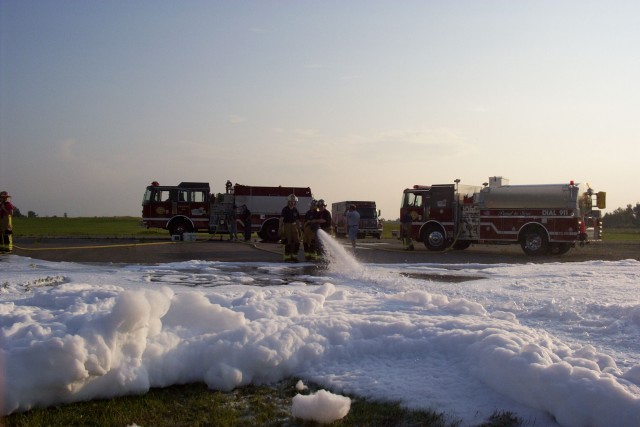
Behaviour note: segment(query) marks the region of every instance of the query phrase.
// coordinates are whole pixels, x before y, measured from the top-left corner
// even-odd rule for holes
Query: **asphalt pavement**
[[[14,254],[36,259],[88,263],[122,263],[151,264],[195,260],[235,262],[282,262],[283,245],[276,243],[268,243],[257,240],[233,242],[217,238],[209,239],[206,235],[193,242],[177,242],[162,238],[145,239],[92,237],[88,238],[46,238],[14,237]],[[360,262],[389,264],[406,263],[485,263],[578,262],[592,260],[640,259],[640,242],[603,242],[574,248],[564,255],[533,257],[525,255],[518,245],[473,245],[464,251],[450,250],[439,252],[430,252],[420,243],[416,243],[414,251],[404,251],[399,239],[368,239],[359,240],[354,255]],[[350,251],[347,239],[338,239]]]

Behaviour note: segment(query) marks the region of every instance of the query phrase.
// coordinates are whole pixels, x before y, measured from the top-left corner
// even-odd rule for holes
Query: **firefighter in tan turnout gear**
[[[300,214],[296,206],[298,199],[294,194],[288,195],[288,203],[282,210],[280,220],[280,235],[284,244],[284,262],[297,262],[300,245],[300,233],[301,219]]]
[[[319,229],[319,225],[317,221],[318,218],[317,201],[312,199],[309,210],[305,213],[303,225],[303,247],[305,260],[310,261],[317,259],[317,230]]]

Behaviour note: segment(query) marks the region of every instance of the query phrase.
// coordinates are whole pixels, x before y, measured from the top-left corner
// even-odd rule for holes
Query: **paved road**
[[[164,239],[76,238],[16,238],[14,242],[14,254],[39,259],[54,261],[66,261],[92,263],[135,263],[150,264],[194,260],[234,261],[239,262],[282,262],[282,245],[255,241],[247,243],[243,242],[230,242],[222,240],[199,240],[195,242],[172,242]],[[356,258],[365,263],[509,263],[576,262],[592,260],[610,260],[633,259],[640,260],[640,242],[605,242],[575,248],[561,256],[530,257],[525,255],[518,245],[499,246],[493,245],[475,245],[463,251],[430,252],[421,244],[416,244],[416,250],[411,252],[403,251],[399,239],[366,239],[360,241],[356,250]],[[347,240],[340,239],[345,245]]]

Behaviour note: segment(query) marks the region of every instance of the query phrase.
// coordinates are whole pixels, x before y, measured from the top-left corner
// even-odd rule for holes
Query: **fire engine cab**
[[[142,225],[148,228],[160,228],[169,230],[170,236],[178,236],[181,240],[184,233],[206,232],[213,234],[230,234],[234,223],[239,234],[243,232],[245,226],[250,226],[252,231],[257,233],[260,238],[266,241],[275,242],[279,241],[279,218],[283,207],[287,205],[287,197],[294,193],[298,198],[298,209],[302,212],[308,211],[312,197],[310,187],[287,187],[281,186],[273,187],[232,184],[228,180],[224,193],[211,194],[209,182],[183,182],[176,186],[163,186],[155,181],[146,187],[142,203]],[[240,219],[243,204],[251,211],[251,224],[244,224]]]
[[[520,244],[526,255],[562,254],[574,247],[577,242],[581,245],[602,240],[602,220],[600,209],[606,208],[606,192],[595,192],[588,185],[571,182],[564,184],[510,185],[506,178],[493,177],[481,186],[461,185],[458,179],[454,184],[418,185],[404,190],[400,215],[406,221],[410,218],[410,238],[423,242],[430,251],[441,251],[449,248],[459,250],[467,249],[472,243],[491,244]]]

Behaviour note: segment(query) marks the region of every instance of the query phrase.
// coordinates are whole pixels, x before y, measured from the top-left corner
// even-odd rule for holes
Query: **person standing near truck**
[[[244,241],[247,242],[251,240],[252,229],[251,220],[251,212],[245,204],[242,207],[240,218],[243,224],[244,230],[243,235],[244,233]]]
[[[411,236],[412,216],[406,211],[401,218],[400,235],[403,245],[403,250],[414,250],[414,245]]]
[[[353,249],[355,250],[356,246],[356,241],[359,230],[360,215],[356,208],[356,204],[351,204],[348,210],[345,215],[346,217],[346,225],[348,234],[348,238],[350,241]]]
[[[284,207],[281,212],[280,223],[280,234],[284,243],[284,262],[297,262],[300,243],[300,214],[296,206],[298,199],[296,195],[291,193],[288,197],[287,206]]]
[[[9,200],[11,197],[7,191],[2,191],[0,194],[0,238],[1,240],[0,251],[5,252],[12,252],[12,218],[15,207]]]
[[[229,233],[229,241],[234,242],[238,240],[237,235],[237,217],[236,210],[238,208],[234,204],[232,209],[227,216],[226,220]]]

